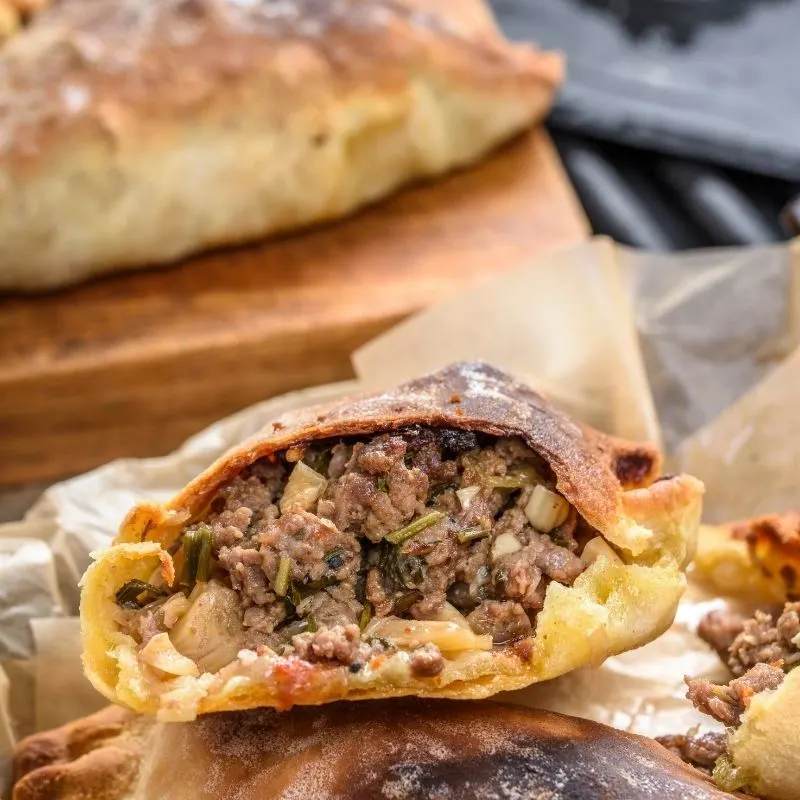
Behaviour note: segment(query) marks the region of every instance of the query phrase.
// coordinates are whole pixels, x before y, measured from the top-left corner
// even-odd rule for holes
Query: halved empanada
[[[523,384],[484,364],[458,364],[390,391],[289,414],[218,460],[167,505],[143,504],[130,511],[111,550],[99,554],[83,580],[82,609],[86,674],[105,696],[143,712],[180,720],[213,711],[407,695],[477,698],[547,679],[648,642],[669,627],[685,583],[684,569],[692,555],[701,506],[702,483],[687,475],[659,479],[660,458],[651,446],[616,440],[571,421]]]

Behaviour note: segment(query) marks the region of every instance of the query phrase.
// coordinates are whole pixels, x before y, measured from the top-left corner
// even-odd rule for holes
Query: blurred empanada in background
[[[544,118],[563,76],[562,56],[504,40],[483,0],[184,0],[66,0],[38,13],[0,48],[0,289],[34,290],[60,286],[101,274],[171,262],[209,248],[240,243],[338,218],[384,197],[411,181],[433,177],[480,160],[493,148]]]
[[[17,747],[15,800],[216,800],[225,796],[241,800],[273,800],[293,798],[351,800],[382,797],[397,800],[429,798],[516,800],[520,798],[558,798],[565,800],[628,800],[633,797],[654,800],[720,800],[730,797],[651,740],[577,718],[492,703],[437,701],[385,701],[354,704],[337,704],[320,709],[296,709],[283,715],[270,710],[210,715],[191,723],[160,723],[113,707],[61,728],[29,737]]]
[[[700,624],[698,632],[720,655],[734,677],[726,684],[717,684],[700,677],[688,679],[688,695],[696,707],[726,725],[725,753],[716,761],[713,775],[723,789],[732,790],[742,789],[769,800],[800,800],[800,754],[797,723],[800,718],[800,610],[798,578],[800,565],[800,515],[794,512],[769,515],[719,526],[701,528],[694,573],[715,591],[736,601],[734,606],[711,611]]]

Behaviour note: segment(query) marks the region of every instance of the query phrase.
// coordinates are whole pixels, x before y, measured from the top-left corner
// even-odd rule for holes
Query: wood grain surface
[[[0,484],[14,485],[72,475],[120,456],[163,455],[201,427],[244,406],[288,390],[350,377],[350,352],[406,316],[465,287],[552,248],[572,243],[588,235],[587,224],[547,134],[538,130],[502,150],[482,165],[434,184],[415,187],[348,220],[264,244],[212,253],[172,267],[102,279],[67,291],[34,297],[8,297],[0,300]]]

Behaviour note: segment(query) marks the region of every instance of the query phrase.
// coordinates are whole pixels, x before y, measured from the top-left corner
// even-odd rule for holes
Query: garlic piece
[[[503,556],[515,553],[522,549],[522,545],[516,537],[509,533],[505,533],[498,536],[495,540],[492,546],[492,559],[495,561]]]
[[[476,486],[468,486],[455,491],[463,510],[467,510],[476,496],[480,491],[480,487]]]
[[[171,675],[182,676],[196,676],[200,673],[196,663],[179,652],[172,643],[167,633],[163,632],[153,636],[145,646],[139,652],[139,660],[148,665]]]
[[[327,480],[324,476],[312,469],[300,460],[294,467],[285,487],[284,491],[279,503],[281,513],[285,514],[293,509],[309,510],[324,492],[327,485]]]
[[[586,544],[580,557],[582,562],[587,566],[595,562],[599,557],[603,557],[607,559],[612,563],[622,563],[619,556],[603,538],[602,536],[596,536]]]
[[[565,522],[569,513],[569,503],[562,497],[540,484],[535,487],[525,508],[524,512],[530,523],[535,529],[543,533],[548,533]]]

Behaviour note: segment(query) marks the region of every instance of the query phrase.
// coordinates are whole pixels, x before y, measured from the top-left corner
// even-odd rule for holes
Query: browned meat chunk
[[[313,617],[317,625],[331,627],[348,625],[356,622],[363,606],[356,598],[353,586],[347,583],[333,586],[317,592],[302,600],[297,607],[297,614],[302,617]]]
[[[359,628],[356,624],[323,629],[315,633],[305,633],[294,636],[292,642],[296,655],[304,660],[314,662],[331,661],[346,665],[363,665],[375,654],[384,650],[383,646],[379,641],[369,644],[361,641]]]
[[[716,732],[708,732],[704,734],[670,735],[655,737],[657,741],[687,763],[710,774],[718,758],[726,752],[726,737],[724,733]]]
[[[354,535],[341,532],[332,524],[306,511],[298,510],[285,514],[272,524],[259,538],[259,550],[262,560],[262,568],[270,581],[274,581],[281,558],[287,557],[291,561],[290,574],[291,580],[302,583],[317,581],[327,578],[344,581],[353,579],[360,566],[361,547]]]
[[[779,663],[788,668],[800,663],[800,649],[792,640],[800,634],[800,602],[788,603],[778,618],[762,611],[757,611],[754,618],[745,622],[742,630],[735,638],[729,648],[728,664],[735,675],[742,675],[755,665],[761,663]]]
[[[281,465],[263,461],[255,464],[243,474],[234,478],[220,489],[219,493],[213,504],[206,522],[211,528],[215,550],[232,546],[244,538],[258,533],[262,527],[278,517],[278,509],[274,502],[282,489],[282,484],[286,476],[286,469]]]
[[[376,543],[386,534],[403,527],[415,515],[424,511],[429,484],[426,475],[416,467],[408,468],[405,463],[408,446],[402,437],[397,435],[382,435],[374,438],[367,443],[359,442],[355,444],[343,475],[329,484],[326,499],[332,501],[331,516],[340,530],[353,531]]]
[[[698,635],[715,650],[721,659],[727,663],[730,647],[735,639],[743,629],[746,618],[743,614],[726,609],[720,609],[709,612],[701,621],[697,630]]]
[[[768,664],[757,664],[742,676],[734,679],[726,686],[720,686],[703,679],[685,679],[688,687],[687,697],[698,710],[711,716],[727,726],[735,726],[739,724],[741,716],[748,707],[752,696],[760,692],[777,688],[785,677],[782,669]]]
[[[483,634],[491,634],[494,643],[505,643],[530,635],[532,628],[530,620],[520,603],[493,601],[482,602],[467,618],[469,624],[476,633]]]
[[[228,571],[232,587],[242,595],[243,606],[247,609],[251,604],[259,606],[274,603],[276,598],[270,587],[267,577],[262,568],[262,561],[260,552],[252,547],[237,546],[222,548],[218,555],[219,564]]]
[[[444,668],[444,659],[440,651],[435,645],[428,643],[414,650],[411,655],[410,664],[411,670],[414,675],[420,677],[433,677],[441,673]]]

